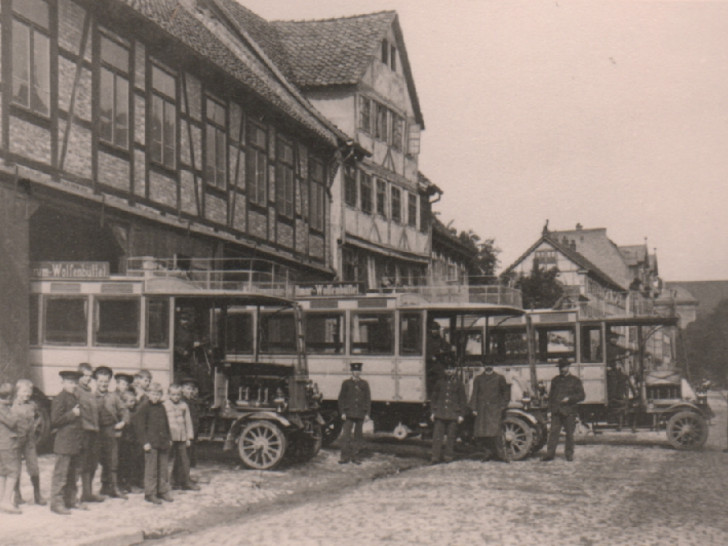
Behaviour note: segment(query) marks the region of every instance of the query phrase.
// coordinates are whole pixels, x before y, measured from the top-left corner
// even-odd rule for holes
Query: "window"
[[[147,300],[146,329],[146,346],[150,348],[169,348],[169,300],[165,298],[151,298]]]
[[[387,128],[387,115],[388,111],[386,107],[380,104],[376,103],[376,119],[375,132],[374,136],[379,139],[385,141],[387,140],[388,133]]]
[[[275,313],[267,313],[261,314],[261,344],[260,351],[264,353],[287,354],[291,354],[296,352],[296,341],[294,315],[290,312],[279,312]]]
[[[602,340],[602,333],[600,325],[594,326],[582,326],[581,331],[581,362],[592,363],[598,363],[603,361],[602,356],[603,347]]]
[[[349,166],[345,166],[344,171],[344,198],[346,204],[352,207],[356,207],[357,203],[357,191],[356,168]]]
[[[401,116],[392,113],[392,140],[391,144],[394,149],[401,152],[403,149],[404,120]]]
[[[392,220],[400,224],[402,220],[401,196],[401,192],[400,188],[391,185],[391,214]]]
[[[360,120],[359,127],[363,132],[371,133],[371,125],[372,119],[371,117],[372,113],[371,111],[372,101],[368,98],[360,95]]]
[[[40,341],[39,338],[39,295],[29,295],[29,342],[31,346],[38,345]]]
[[[575,358],[575,333],[573,328],[563,327],[555,328],[538,328],[536,331],[536,359],[538,363],[555,363],[561,358]]]
[[[83,297],[74,298],[58,297],[47,297],[45,301],[44,341],[48,343],[60,343],[70,345],[87,345],[87,298]]]
[[[417,196],[411,192],[407,192],[408,202],[408,225],[416,228],[417,222]]]
[[[392,71],[396,71],[397,67],[397,50],[393,44],[390,48],[390,67]]]
[[[50,40],[48,35],[49,23],[49,8],[44,0],[24,0],[13,2],[14,17],[12,24],[12,102],[46,117],[50,112]]]
[[[377,313],[352,313],[351,318],[351,337],[352,341],[351,354],[374,355],[378,354],[389,355],[394,353],[394,317],[392,312],[379,312]]]
[[[557,256],[556,251],[552,249],[546,250],[536,250],[534,257],[538,262],[539,266],[546,266],[550,265],[555,266],[557,263]]]
[[[430,210],[429,202],[427,196],[423,194],[424,195],[420,195],[420,232],[427,233],[429,226],[429,218],[428,214]]]
[[[311,354],[343,354],[345,349],[344,324],[344,313],[311,313],[306,315],[305,320],[305,335],[307,352]]]
[[[127,47],[116,42],[103,34],[100,39],[100,51],[101,63],[99,83],[99,122],[100,138],[107,143],[123,148],[128,148],[129,133],[129,51]]]
[[[140,299],[98,298],[95,301],[94,332],[94,345],[107,345],[132,347],[139,345],[140,315]]]
[[[373,199],[372,176],[369,174],[362,172],[360,180],[360,187],[361,209],[363,213],[371,214],[373,209]]]
[[[251,123],[248,132],[248,144],[249,148],[246,154],[246,160],[247,168],[246,177],[249,200],[253,203],[260,206],[266,206],[267,200],[267,132],[258,125]]]
[[[389,45],[388,40],[384,39],[381,44],[381,62],[385,64],[388,64],[389,54]]]
[[[377,213],[381,216],[385,218],[387,217],[386,208],[386,190],[387,186],[386,182],[378,178],[376,182],[377,188]]]
[[[176,81],[174,77],[157,66],[152,66],[152,97],[151,120],[151,142],[150,159],[170,169],[175,169],[176,163]]]
[[[292,219],[294,217],[295,205],[295,195],[294,190],[295,186],[294,171],[293,147],[285,141],[279,139],[277,143],[277,151],[278,159],[276,167],[276,197],[278,213],[284,216]]]
[[[524,363],[528,361],[528,348],[527,337],[525,329],[499,329],[495,328],[490,330],[488,337],[488,353],[489,357],[487,361],[493,363]]]
[[[253,342],[254,338],[253,331],[253,317],[252,313],[229,313],[226,320],[225,354],[253,354]]]
[[[421,355],[423,343],[422,316],[420,313],[403,313],[400,314],[400,355]]]
[[[227,164],[226,143],[226,129],[227,113],[224,105],[208,97],[206,100],[206,124],[205,128],[206,134],[205,178],[207,183],[220,189],[226,189]]]
[[[310,161],[310,224],[312,228],[323,232],[325,215],[324,186],[324,174],[323,165],[316,161]]]

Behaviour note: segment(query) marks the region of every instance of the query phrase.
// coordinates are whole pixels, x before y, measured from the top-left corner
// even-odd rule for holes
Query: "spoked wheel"
[[[707,424],[704,418],[697,412],[688,410],[675,413],[669,420],[667,424],[667,435],[669,443],[675,448],[681,450],[697,449],[703,446],[707,440],[708,434]]]
[[[520,460],[525,458],[529,453],[533,444],[533,431],[530,425],[520,418],[513,416],[506,416],[503,421],[502,428],[504,439],[505,448],[510,460]]]
[[[280,463],[286,451],[287,443],[285,435],[277,425],[268,421],[253,421],[245,425],[238,439],[238,447],[239,455],[244,464],[252,469],[263,470],[272,469]]]

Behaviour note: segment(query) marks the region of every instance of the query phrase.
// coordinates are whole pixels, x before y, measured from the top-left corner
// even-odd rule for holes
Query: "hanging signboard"
[[[110,277],[110,268],[108,262],[96,262],[54,261],[31,262],[31,277],[35,278],[52,279],[62,278],[65,279],[101,279]]]

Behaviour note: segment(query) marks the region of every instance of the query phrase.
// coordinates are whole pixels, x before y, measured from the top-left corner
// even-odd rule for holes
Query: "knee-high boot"
[[[92,474],[88,472],[84,472],[81,474],[82,482],[82,491],[81,502],[103,502],[105,499],[105,497],[94,494],[92,490]]]
[[[20,490],[20,476],[15,482],[13,493],[13,505],[18,508],[20,505],[26,503],[22,497]]]
[[[46,505],[47,503],[46,499],[41,495],[40,489],[40,485],[39,476],[32,476],[31,479],[34,491],[34,500],[35,504],[40,505]]]
[[[112,497],[126,499],[128,498],[126,494],[119,488],[118,479],[118,474],[115,472],[111,472],[111,487]]]

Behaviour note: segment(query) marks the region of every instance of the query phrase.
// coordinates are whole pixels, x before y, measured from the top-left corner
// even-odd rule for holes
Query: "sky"
[[[607,228],[608,237],[618,245],[646,244],[657,253],[660,276],[667,281],[728,280],[728,1],[588,0],[238,0],[268,20],[321,19],[387,10],[397,10],[425,123],[419,165],[421,171],[445,192],[435,207],[442,222],[496,241],[502,269],[510,264],[538,239],[547,219],[551,230],[572,229],[579,222],[586,228]]]

